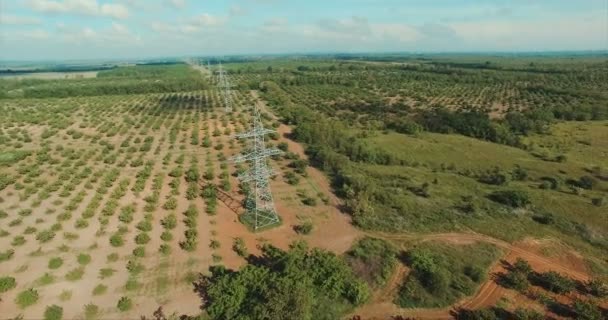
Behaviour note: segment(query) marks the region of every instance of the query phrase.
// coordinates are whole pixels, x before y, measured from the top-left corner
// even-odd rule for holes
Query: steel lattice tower
[[[220,61],[219,65],[218,86],[222,91],[223,96],[224,100],[225,112],[228,113],[232,111],[232,104],[231,87],[232,87],[230,83],[227,75],[225,71],[224,71]]]
[[[274,148],[266,148],[265,143],[264,136],[276,131],[264,128],[258,108],[254,107],[253,127],[250,131],[235,135],[236,138],[241,139],[247,138],[251,140],[253,150],[248,153],[236,156],[231,159],[234,163],[251,162],[251,169],[237,177],[242,182],[249,183],[254,188],[249,193],[245,202],[245,206],[247,210],[246,215],[250,215],[254,221],[254,230],[280,222],[277,214],[269,184],[269,177],[276,175],[268,165],[266,159],[271,156],[282,154],[281,150]]]

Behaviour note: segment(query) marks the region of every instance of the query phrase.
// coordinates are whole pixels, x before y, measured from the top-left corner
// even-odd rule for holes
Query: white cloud
[[[165,2],[173,7],[177,9],[182,9],[186,7],[187,5],[187,1],[185,0],[166,0]]]
[[[373,37],[378,38],[382,38],[388,41],[409,42],[413,42],[420,39],[421,35],[416,28],[407,25],[401,24],[371,24],[372,32]]]
[[[489,21],[454,23],[449,26],[464,40],[466,45],[477,50],[490,47],[496,50],[562,50],[566,48],[577,49],[605,49],[608,45],[608,30],[606,26],[606,18],[599,16],[572,16],[568,17],[545,20],[525,21]]]
[[[55,14],[72,14],[96,16],[105,16],[123,20],[129,16],[129,10],[124,4],[98,4],[96,0],[65,0],[61,1],[39,0],[27,0],[27,5],[31,10],[44,13]]]
[[[207,28],[212,28],[224,25],[228,21],[227,17],[219,17],[205,13],[198,16],[176,22],[171,24],[160,21],[155,21],[148,24],[149,28],[154,31],[160,33],[169,33],[192,34],[197,33]]]
[[[127,7],[123,5],[119,4],[103,4],[100,8],[100,13],[103,15],[112,17],[118,19],[125,19],[129,17],[129,11]]]
[[[238,5],[231,5],[229,9],[229,14],[232,16],[241,16],[247,14],[247,10]]]
[[[192,25],[196,25],[204,27],[213,27],[223,25],[226,21],[227,19],[223,17],[218,17],[205,13],[201,15],[192,20]]]
[[[264,32],[274,33],[277,32],[286,31],[288,23],[288,19],[280,17],[275,17],[264,22],[260,29]]]
[[[5,25],[36,25],[41,24],[41,20],[37,18],[33,17],[26,16],[6,15],[2,14],[4,15],[0,15],[0,24]]]
[[[33,30],[25,30],[20,32],[19,35],[24,38],[40,40],[43,39],[47,39],[51,36],[50,35],[46,30],[40,29],[37,29]]]

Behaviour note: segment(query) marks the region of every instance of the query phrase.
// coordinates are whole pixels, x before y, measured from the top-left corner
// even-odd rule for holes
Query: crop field
[[[101,71],[92,79],[0,79],[0,310],[9,317],[42,318],[61,312],[63,319],[114,319],[156,315],[193,316],[185,319],[276,319],[396,319],[411,317],[423,319],[495,319],[580,318],[606,315],[608,306],[608,108],[607,65],[604,58],[523,58],[450,56],[395,58],[371,56],[367,59],[244,59],[222,64],[235,87],[231,92],[234,111],[226,114],[216,77],[218,71],[180,63],[118,67]],[[259,110],[265,127],[276,131],[266,137],[266,145],[284,151],[268,161],[276,173],[269,182],[281,222],[279,226],[254,233],[243,219],[245,198],[252,188],[237,179],[250,165],[233,163],[229,158],[252,149],[250,144],[233,136],[251,129],[254,106]]]
[[[229,162],[228,158],[239,153],[245,145],[231,136],[248,128],[250,109],[255,99],[249,92],[235,93],[236,111],[226,116],[220,107],[218,90],[192,92],[59,98],[4,100],[0,106],[0,166],[1,276],[14,279],[15,284],[2,290],[1,314],[11,317],[40,318],[49,304],[63,306],[65,318],[115,318],[120,311],[116,304],[121,299],[132,305],[121,317],[137,317],[163,305],[166,311],[195,314],[200,309],[200,299],[192,289],[192,282],[211,265],[220,264],[235,268],[245,263],[244,256],[259,251],[258,244],[269,241],[284,249],[294,239],[305,237],[319,246],[338,251],[347,251],[354,238],[354,230],[330,203],[329,190],[322,175],[308,174],[306,166],[295,169],[289,165],[301,156],[276,133],[273,142],[289,153],[272,161],[280,174],[272,183],[279,209],[283,215],[283,225],[265,234],[263,239],[245,229],[236,216],[243,210],[240,202],[230,208],[213,197],[200,197],[211,184],[232,195],[239,201],[239,184],[235,177],[242,168]],[[325,241],[320,237],[333,229],[340,228],[344,236],[336,241]],[[315,226],[313,233],[307,236],[297,234],[292,227],[303,224]],[[276,122],[268,120],[267,127],[278,126]],[[236,242],[241,243],[239,252],[233,249]]]

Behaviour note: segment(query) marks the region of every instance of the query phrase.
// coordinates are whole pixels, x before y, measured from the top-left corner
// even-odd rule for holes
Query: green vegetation
[[[38,302],[39,298],[39,296],[38,291],[32,288],[30,288],[19,293],[17,296],[15,301],[18,306],[23,309],[30,306]]]
[[[89,264],[91,260],[91,255],[82,253],[78,255],[77,260],[79,264],[84,266],[85,265]]]
[[[464,57],[445,58],[433,57],[428,60],[407,59],[407,64],[384,63],[366,64],[342,62],[330,66],[324,61],[311,61],[269,73],[262,69],[248,69],[250,63],[231,66],[243,72],[241,84],[252,89],[259,87],[262,96],[284,123],[295,126],[291,138],[305,143],[311,165],[321,168],[332,178],[332,184],[359,228],[392,232],[439,232],[466,228],[510,241],[529,236],[558,238],[586,253],[598,257],[606,255],[608,248],[608,221],[605,217],[602,199],[606,197],[605,169],[608,164],[600,155],[608,146],[603,136],[608,135],[608,95],[598,94],[596,77],[606,72],[606,65],[596,59],[586,66],[592,69],[578,68],[561,60],[546,60],[541,71],[537,67],[512,69],[525,58],[500,59],[490,68],[479,68],[458,61]],[[579,84],[586,83],[596,89],[565,85],[575,76]],[[506,98],[497,83],[503,83],[514,95]],[[536,217],[552,216],[554,223],[541,224]],[[534,87],[521,87],[517,81],[535,82]],[[286,179],[294,184],[296,175],[285,173]],[[260,75],[265,81],[254,81]]]
[[[374,287],[380,287],[386,284],[386,282],[393,273],[398,262],[397,257],[398,253],[396,248],[392,245],[384,240],[366,237],[357,242],[346,255],[349,264],[359,278],[363,279],[370,285]]]
[[[252,318],[268,317],[270,319],[333,319],[338,318],[354,306],[364,303],[369,298],[369,288],[362,282],[357,280],[345,262],[333,254],[316,249],[309,251],[304,243],[294,243],[288,253],[267,245],[263,249],[263,257],[259,264],[246,266],[237,272],[231,272],[220,266],[211,268],[212,275],[201,280],[199,287],[206,303],[206,309],[212,319],[223,319],[246,315]],[[274,301],[267,304],[263,301]]]
[[[4,277],[0,277],[0,293],[3,293],[16,287],[16,281],[14,277],[6,276],[2,276]]]
[[[63,308],[60,306],[54,305],[50,305],[52,306],[47,306],[44,313],[44,320],[61,320],[63,317]]]
[[[424,243],[407,252],[407,262],[412,271],[401,287],[395,303],[403,307],[445,307],[465,296],[472,295],[479,284],[483,281],[490,265],[499,257],[501,252],[494,246],[482,243],[460,246],[437,243]]]
[[[198,72],[183,64],[169,66],[153,66],[141,65],[130,67],[121,67],[106,71],[99,72],[97,78],[87,79],[61,80],[41,80],[35,79],[13,80],[0,80],[0,98],[37,98],[87,96],[133,94],[160,92],[193,91],[206,87],[206,84]]]
[[[128,297],[123,296],[123,297],[120,298],[117,303],[117,307],[121,312],[125,312],[131,309],[132,307],[132,300]]]

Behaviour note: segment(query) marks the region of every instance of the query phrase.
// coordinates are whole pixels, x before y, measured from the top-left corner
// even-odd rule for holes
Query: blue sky
[[[363,52],[407,51],[422,52],[484,51],[608,50],[608,0],[227,0],[0,0],[0,60],[130,58],[172,56],[307,52]]]

